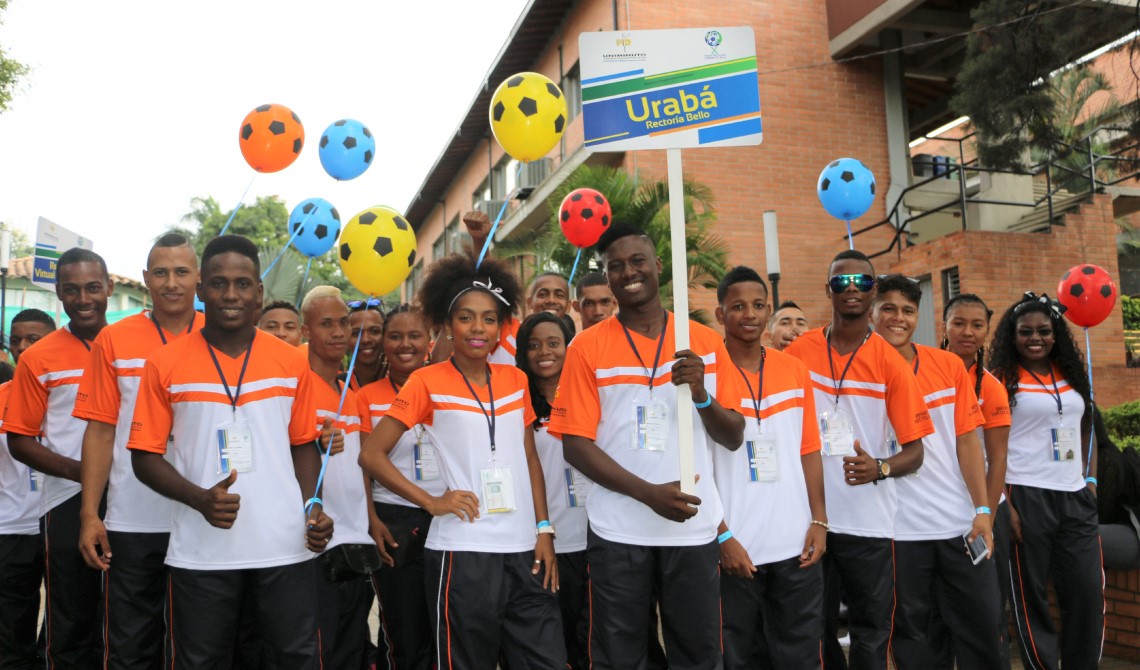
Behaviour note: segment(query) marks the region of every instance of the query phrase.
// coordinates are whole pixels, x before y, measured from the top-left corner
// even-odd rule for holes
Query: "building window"
[[[519,162],[506,154],[493,169],[491,181],[491,200],[501,201],[506,199],[509,194],[513,193],[518,184]]]
[[[568,116],[567,123],[573,121],[581,112],[582,101],[581,96],[581,77],[579,64],[577,62],[564,76],[562,80],[561,88],[566,100],[568,111]]]
[[[460,222],[460,217],[457,213],[448,225],[444,235],[445,239],[445,254],[452,254],[462,251],[462,236],[465,229]]]
[[[432,261],[438,260],[447,254],[446,247],[447,230],[445,228],[432,244]]]
[[[961,293],[959,270],[957,266],[942,270],[942,281],[943,303],[945,305],[952,299]]]

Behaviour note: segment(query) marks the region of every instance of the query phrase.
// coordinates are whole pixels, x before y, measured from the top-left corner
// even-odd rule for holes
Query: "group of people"
[[[89,250],[70,249],[57,261],[57,293],[70,322],[58,329],[47,313],[25,309],[11,324],[15,371],[0,369],[5,449],[0,452],[0,668],[212,668],[575,668],[886,668],[1008,668],[1007,600],[1027,668],[1096,668],[1103,634],[1103,579],[1097,528],[1094,411],[1080,353],[1053,300],[1030,293],[1004,310],[990,338],[991,311],[976,294],[957,295],[944,307],[941,349],[913,343],[922,293],[913,278],[877,274],[865,254],[844,250],[825,269],[831,321],[815,329],[795,303],[771,305],[765,280],[743,265],[728,272],[717,289],[716,329],[690,321],[688,349],[672,350],[678,318],[661,303],[657,246],[638,228],[615,221],[596,244],[602,267],[571,286],[557,273],[540,274],[524,286],[502,261],[461,252],[430,263],[414,303],[385,307],[376,299],[348,301],[330,285],[310,289],[298,309],[286,301],[264,304],[257,248],[246,238],[226,234],[208,242],[200,259],[184,237],[169,233],[155,241],[144,275],[154,308],[107,326],[105,314],[111,283],[103,259]],[[695,480],[681,483],[678,407],[691,410]],[[847,605],[849,653],[838,644],[840,600]],[[1057,630],[1046,594],[1051,581],[1061,612]],[[47,593],[41,637],[37,645],[41,583]],[[372,640],[367,617],[375,602],[380,632]]]

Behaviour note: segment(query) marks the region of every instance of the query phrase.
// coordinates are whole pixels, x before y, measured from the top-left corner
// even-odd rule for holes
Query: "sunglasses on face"
[[[871,291],[875,284],[875,279],[872,275],[866,274],[840,274],[831,277],[828,282],[830,287],[833,292],[838,293],[842,292],[849,286],[854,285],[858,291],[865,293]]]
[[[360,309],[366,305],[368,309],[379,307],[383,302],[377,298],[371,298],[367,300],[354,300],[347,302],[347,306],[354,311]]]

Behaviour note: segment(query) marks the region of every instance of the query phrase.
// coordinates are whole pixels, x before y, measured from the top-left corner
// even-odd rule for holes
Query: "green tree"
[[[979,133],[977,149],[981,164],[996,168],[1021,168],[1026,149],[1033,147],[1046,155],[1057,155],[1065,135],[1056,111],[1058,101],[1047,82],[1048,75],[1131,28],[1116,9],[1093,3],[1074,3],[1059,10],[1054,4],[1019,0],[984,0],[970,13],[978,29],[968,37],[966,58],[955,82],[955,93],[949,104],[955,112],[970,117]]]
[[[34,245],[25,231],[8,223],[4,223],[0,225],[0,230],[7,230],[11,236],[11,242],[10,257],[15,259],[34,255]]]
[[[571,174],[552,194],[547,202],[551,217],[539,231],[525,238],[501,243],[496,253],[503,257],[527,256],[532,258],[532,269],[556,271],[569,276],[577,251],[562,235],[558,219],[561,201],[573,190],[583,187],[593,188],[604,194],[610,204],[614,221],[630,223],[643,229],[654,242],[663,265],[660,277],[662,300],[670,307],[672,302],[672,276],[668,186],[666,181],[640,178],[618,168],[584,165]],[[714,289],[727,270],[728,245],[710,230],[716,218],[713,193],[706,185],[686,179],[683,186],[686,224],[686,246],[688,258],[688,288]],[[589,261],[597,256],[592,249],[583,250],[577,276],[588,270]],[[710,316],[702,310],[690,310],[690,317],[702,323],[710,323]]]
[[[0,112],[6,111],[9,107],[14,92],[20,81],[29,71],[27,66],[9,57],[4,49],[0,46]],[[7,9],[8,0],[0,0],[0,14]]]
[[[277,196],[262,196],[250,205],[239,208],[226,232],[247,237],[259,246],[263,273],[269,270],[264,280],[266,301],[287,300],[297,303],[312,286],[327,284],[339,287],[349,299],[360,296],[358,292],[344,279],[332,251],[322,257],[313,259],[307,279],[302,283],[308,259],[290,246],[282,256],[281,252],[290,241],[290,233],[287,229],[289,213],[284,203]],[[185,234],[200,255],[208,242],[222,231],[232,211],[223,211],[215,199],[211,197],[191,199],[191,209],[182,219],[184,225],[173,227],[169,231]],[[270,271],[269,266],[280,254],[280,258]]]
[[[1103,155],[1112,151],[1109,142],[1092,134],[1095,129],[1120,112],[1120,103],[1112,94],[1112,86],[1105,75],[1084,65],[1064,69],[1050,79],[1047,91],[1053,103],[1053,124],[1058,135],[1058,141],[1050,153],[1031,145],[1031,157],[1036,164],[1050,158],[1053,162],[1052,185],[1072,190],[1088,188],[1089,155],[1088,148],[1083,144],[1087,138],[1092,144],[1093,153]],[[1098,178],[1105,179],[1114,171],[1111,165],[1103,163],[1098,166]],[[1094,96],[1103,93],[1102,102],[1094,109],[1089,104]]]

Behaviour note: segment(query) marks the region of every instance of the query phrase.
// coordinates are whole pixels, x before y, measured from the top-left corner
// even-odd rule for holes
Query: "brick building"
[[[942,304],[957,292],[978,292],[999,312],[1028,289],[1053,293],[1062,271],[1080,262],[1094,262],[1117,277],[1112,197],[1091,195],[1055,210],[1052,220],[1035,203],[1033,176],[991,175],[959,169],[956,177],[911,188],[924,179],[924,168],[913,163],[909,143],[953,119],[947,103],[964,51],[973,0],[737,0],[700,4],[655,0],[533,0],[523,11],[507,41],[467,109],[466,115],[405,211],[419,239],[418,262],[404,288],[407,298],[417,287],[426,262],[459,249],[466,237],[460,218],[463,212],[480,207],[494,217],[504,199],[519,187],[519,195],[509,203],[496,240],[525,235],[551,220],[545,200],[558,184],[583,163],[615,165],[646,176],[665,178],[665,151],[592,154],[583,149],[577,35],[586,31],[751,25],[755,31],[765,142],[759,147],[686,150],[683,156],[685,175],[708,186],[716,197],[716,233],[729,244],[731,264],[746,264],[766,274],[762,212],[774,209],[778,214],[781,260],[780,298],[799,301],[815,325],[830,314],[823,293],[827,259],[846,247],[843,222],[832,220],[820,206],[815,191],[818,174],[828,162],[844,155],[858,158],[876,173],[879,195],[871,211],[854,224],[867,230],[858,236],[856,247],[876,257],[877,271],[900,271],[921,279],[926,295],[918,340],[935,345]],[[525,165],[515,184],[516,165],[492,139],[487,119],[488,103],[497,84],[518,71],[540,71],[562,86],[572,115],[562,142],[545,160]],[[1120,306],[1093,334],[1097,397],[1108,406],[1140,395],[1140,370],[1125,368]],[[710,308],[713,296],[694,291],[692,306]],[[981,201],[1024,199],[1024,211]],[[1035,212],[1045,225],[1027,226],[1026,216]],[[1129,11],[1109,1],[1103,11]]]

